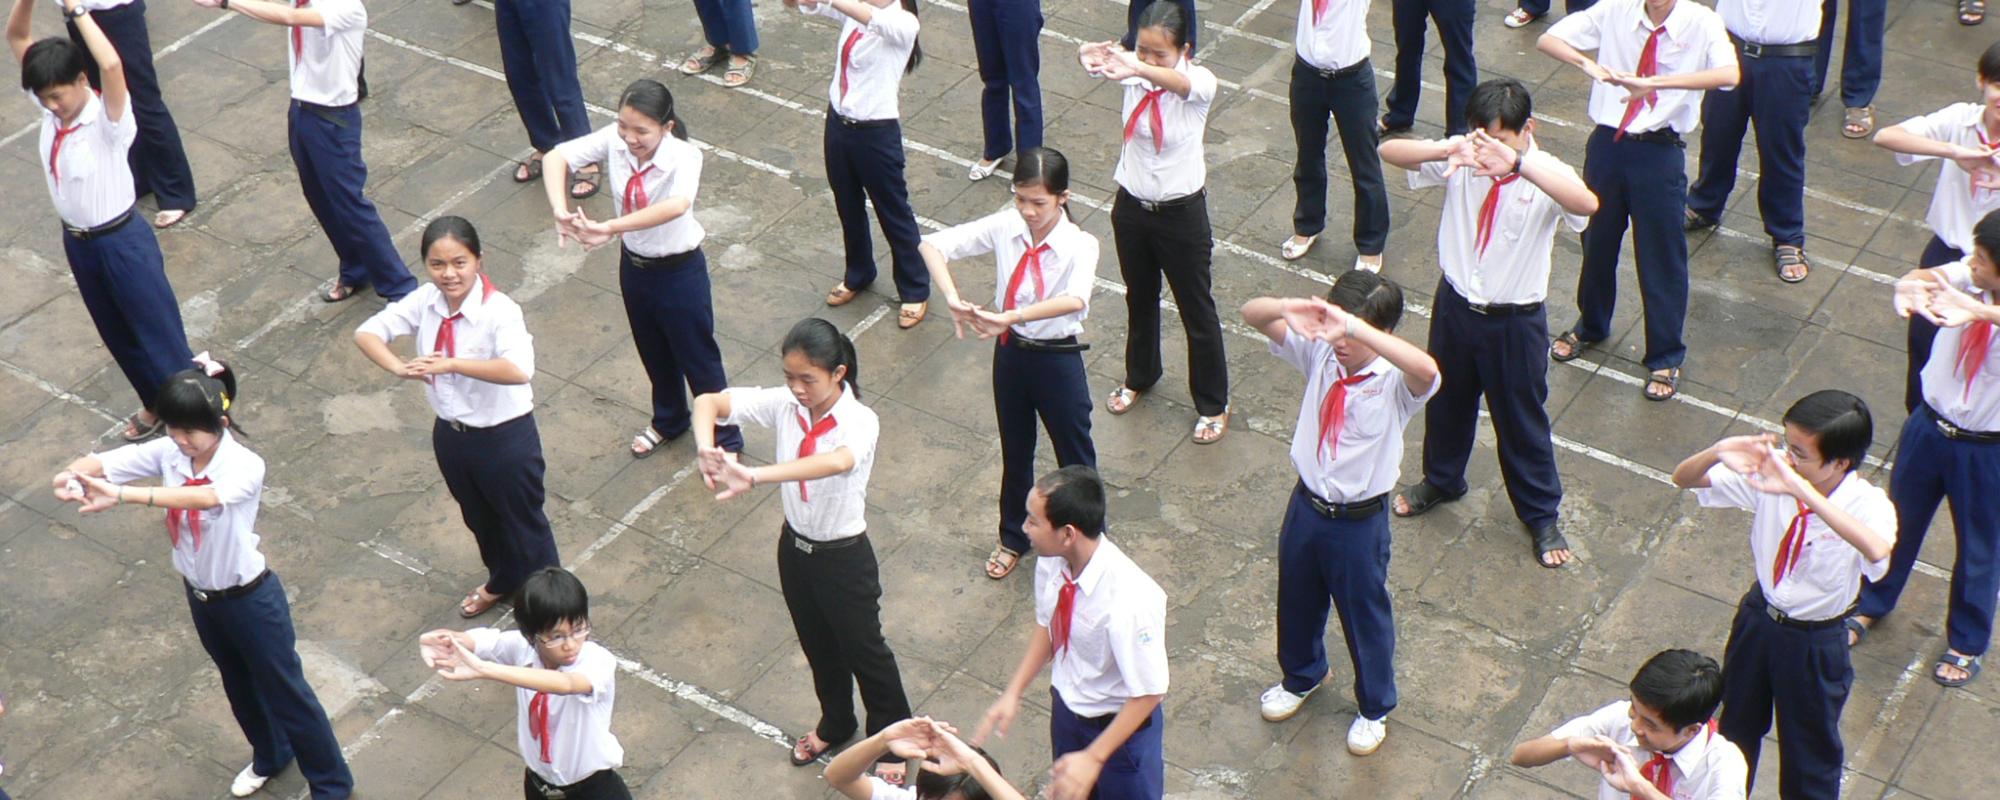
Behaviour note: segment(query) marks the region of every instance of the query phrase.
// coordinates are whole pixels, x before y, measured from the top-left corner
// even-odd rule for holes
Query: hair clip
[[[221,363],[211,358],[207,350],[192,357],[192,362],[201,367],[206,375],[210,377],[219,377],[225,368]]]

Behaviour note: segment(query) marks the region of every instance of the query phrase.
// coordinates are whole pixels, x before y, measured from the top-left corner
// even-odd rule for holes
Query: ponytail
[[[911,53],[905,67],[905,74],[912,72],[919,66],[922,60],[922,53],[920,37],[913,38]],[[918,9],[917,0],[900,0],[900,6],[914,17],[918,16]]]
[[[690,136],[686,124],[679,119],[675,112],[674,100],[669,90],[660,82],[650,79],[640,79],[629,84],[620,97],[619,108],[629,107],[664,126],[671,125],[672,134],[686,142]]]
[[[831,372],[845,366],[844,380],[857,401],[862,398],[858,382],[858,361],[853,342],[829,321],[815,317],[802,320],[794,325],[787,334],[781,346],[781,354],[800,353],[814,366]]]
[[[227,364],[211,359],[205,351],[193,359],[197,367],[180,371],[168,377],[155,398],[152,411],[168,427],[202,431],[219,435],[225,427],[239,434],[244,432],[235,425],[237,390],[236,376]]]

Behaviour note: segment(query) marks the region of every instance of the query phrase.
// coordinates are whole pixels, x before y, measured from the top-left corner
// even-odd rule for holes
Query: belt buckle
[[[1764,45],[1756,42],[1744,41],[1741,48],[1743,55],[1752,58],[1761,58],[1763,53]]]
[[[1788,616],[1778,609],[1767,600],[1765,606],[1766,615],[1773,621],[1782,625],[1788,621]]]
[[[1941,418],[1936,418],[1935,423],[1940,432],[1948,439],[1957,439],[1960,431],[1955,425]]]
[[[794,544],[796,548],[804,553],[809,555],[814,552],[814,548],[813,544],[802,537],[795,534],[793,538]]]
[[[192,593],[197,600],[197,601],[205,603],[210,601],[210,593],[200,589],[191,587]]]
[[[567,797],[566,793],[563,789],[555,787],[548,787],[542,793],[545,800],[563,800]]]
[[[1475,313],[1484,316],[1489,316],[1491,312],[1491,308],[1490,304],[1467,303],[1468,309]]]
[[[1161,207],[1161,202],[1135,198],[1143,209],[1152,213],[1158,213]]]

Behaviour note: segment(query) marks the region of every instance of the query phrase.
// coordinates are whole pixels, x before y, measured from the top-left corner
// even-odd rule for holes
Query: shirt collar
[[[1336,381],[1348,377],[1365,373],[1378,376],[1386,373],[1387,360],[1378,353],[1377,357],[1353,372],[1344,372],[1339,362],[1333,345],[1321,342],[1325,346],[1324,357],[1329,381]],[[1287,335],[1296,335],[1295,332]]]
[[[1677,751],[1669,755],[1669,760],[1679,767],[1683,778],[1690,778],[1696,774],[1706,757],[1706,752],[1714,737],[1714,731],[1711,727],[1713,719],[1703,723],[1701,727],[1687,743]]]
[[[842,385],[840,396],[829,410],[827,416],[834,418],[838,425],[838,420],[851,417],[850,413],[859,402],[856,398],[851,386]],[[813,422],[810,409],[797,401],[797,397],[787,389],[787,396],[794,408],[794,417],[804,416],[807,420],[809,427]]]
[[[79,112],[73,125],[79,127],[97,122],[105,114],[101,96],[94,90],[87,99],[85,105]],[[48,112],[44,107],[44,112],[58,130],[67,127],[53,112]],[[40,101],[36,99],[38,106]]]
[[[1043,240],[1042,245],[1047,246],[1051,255],[1062,256],[1068,254],[1067,245],[1073,241],[1071,237],[1081,232],[1079,227],[1074,223],[1065,211],[1062,218]],[[1016,214],[1014,224],[1016,230],[1014,235],[1025,252],[1036,247],[1032,240],[1032,235],[1025,220]]]
[[[481,316],[484,308],[487,282],[484,274],[476,274],[470,291],[460,305],[459,312],[468,321],[477,322]],[[439,314],[440,318],[449,318],[453,313],[449,307],[449,300],[434,283],[429,285],[434,293],[430,306]]]
[[[1082,593],[1088,596],[1093,594],[1096,586],[1101,583],[1105,574],[1115,567],[1113,562],[1125,559],[1125,555],[1106,535],[1100,535],[1097,548],[1081,573],[1072,579]]]
[[[1661,27],[1667,28],[1666,38],[1679,41],[1687,35],[1689,26],[1695,23],[1691,22],[1693,13],[1685,8],[1691,0],[1677,0]],[[1646,0],[1639,0],[1637,16],[1640,32],[1649,36],[1654,27],[1646,8]]]
[[[215,454],[211,458],[207,469],[199,475],[195,473],[192,463],[192,459],[176,447],[169,466],[173,471],[182,476],[184,482],[203,476],[212,476],[228,470],[235,450],[240,449],[240,445],[233,440],[233,435],[225,428],[222,432]]]
[[[671,131],[662,134],[662,139],[659,145],[655,147],[653,154],[648,160],[641,162],[636,159],[628,147],[624,153],[624,160],[631,169],[632,175],[637,175],[645,170],[649,166],[657,166],[660,173],[665,173],[668,169],[668,150],[677,139]]]

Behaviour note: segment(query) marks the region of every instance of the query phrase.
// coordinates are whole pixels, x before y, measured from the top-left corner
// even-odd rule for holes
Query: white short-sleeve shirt
[[[1484,252],[1478,248],[1478,222],[1487,196],[1497,179],[1476,176],[1471,169],[1462,167],[1445,176],[1447,161],[1432,161],[1407,174],[1410,188],[1445,187],[1438,242],[1440,264],[1451,286],[1473,304],[1521,304],[1546,300],[1554,238],[1562,225],[1577,233],[1588,226],[1589,216],[1571,214],[1527,178],[1518,177],[1501,186],[1492,231]],[[1577,173],[1566,164],[1532,145],[1522,156],[1549,170],[1557,170],[1574,179]]]
[[[833,53],[833,68],[828,91],[830,104],[840,116],[859,121],[895,119],[899,117],[899,90],[911,53],[917,42],[920,28],[919,18],[895,3],[885,7],[871,5],[871,20],[864,25],[832,7],[827,0],[812,8],[800,6],[802,13],[835,19],[843,22]],[[841,91],[843,50],[847,56],[845,96]],[[850,50],[847,41],[858,34]]]
[[[849,537],[865,532],[866,497],[879,433],[879,419],[875,412],[857,400],[851,388],[843,386],[841,396],[827,412],[835,424],[816,439],[815,454],[831,453],[846,446],[856,461],[853,468],[844,473],[810,481],[786,483],[778,488],[786,520],[800,537],[819,542]],[[777,447],[773,464],[796,460],[807,430],[800,423],[819,424],[787,387],[727,388],[731,409],[729,417],[717,421],[718,425],[755,424],[776,430]]]
[[[1157,100],[1164,142],[1156,142],[1152,135],[1150,106],[1133,125],[1133,115],[1149,93],[1161,88],[1137,77],[1125,81],[1120,130],[1129,124],[1133,135],[1123,143],[1113,179],[1132,196],[1147,201],[1168,201],[1192,194],[1205,186],[1204,139],[1206,122],[1219,85],[1213,72],[1184,58],[1174,68],[1188,77],[1191,86],[1185,99],[1170,91],[1160,91]]]
[[[1942,160],[1925,221],[1938,238],[1963,254],[1972,254],[1974,246],[1972,232],[1977,222],[1987,214],[2000,208],[2000,191],[1973,187],[1969,174],[1951,160]],[[1979,103],[1956,103],[1934,112],[1904,121],[1898,126],[1917,136],[1971,148],[1984,148],[1987,137],[1983,127],[1983,108]],[[1894,155],[1899,164],[1908,165],[1930,160],[1935,157],[1898,153]]]
[[[622,764],[623,748],[610,729],[615,696],[616,657],[596,642],[587,642],[581,647],[576,663],[556,669],[561,672],[580,674],[592,684],[590,693],[573,695],[548,694],[549,762],[541,761],[542,743],[530,729],[530,705],[538,692],[513,686],[517,699],[517,746],[528,768],[550,785],[563,786],[576,783],[601,770],[614,769]],[[491,628],[477,628],[467,632],[475,641],[474,654],[481,659],[508,666],[545,669],[531,642],[519,631],[501,631]]]
[[[658,258],[689,252],[700,246],[705,232],[695,218],[693,203],[698,191],[702,168],[702,157],[699,148],[669,132],[663,136],[651,158],[643,164],[637,162],[618,134],[615,122],[584,136],[564,143],[556,148],[573,170],[595,163],[605,163],[604,188],[612,196],[617,216],[632,213],[625,200],[626,190],[632,176],[639,172],[649,205],[655,205],[675,197],[686,198],[691,204],[686,212],[662,225],[622,234],[623,247],[641,257]]]
[[[1817,0],[1717,0],[1715,9],[1724,22],[1727,31],[1746,41],[1767,45],[1786,45],[1815,41],[1819,33],[1821,18],[1821,6]]]
[[[1603,0],[1585,11],[1569,14],[1550,27],[1548,34],[1580,50],[1597,50],[1596,61],[1610,71],[1635,73],[1646,42],[1655,26],[1645,11],[1645,0]],[[1668,15],[1655,53],[1659,76],[1697,72],[1736,64],[1735,51],[1720,17],[1708,8],[1690,0],[1678,0]],[[1654,103],[1643,105],[1627,129],[1631,134],[1669,128],[1685,136],[1699,126],[1702,91],[1674,89],[1657,90]],[[1598,124],[1618,128],[1627,110],[1627,89],[1602,82],[1592,84],[1588,115]]]
[[[1116,713],[1131,698],[1166,694],[1170,684],[1165,643],[1166,595],[1157,583],[1107,537],[1100,537],[1098,547],[1080,574],[1072,578],[1078,585],[1072,613],[1069,645],[1054,653],[1050,682],[1065,704],[1078,717],[1093,717]],[[1067,561],[1059,557],[1038,557],[1035,577],[1036,623],[1049,626],[1068,570]]]
[[[1708,470],[1709,488],[1695,490],[1696,499],[1703,507],[1744,509],[1753,512],[1750,542],[1757,579],[1768,602],[1789,617],[1811,621],[1833,619],[1853,605],[1863,578],[1879,580],[1887,573],[1888,559],[1871,562],[1816,515],[1808,513],[1802,554],[1788,571],[1782,584],[1773,585],[1778,555],[1800,505],[1792,496],[1758,491],[1746,479],[1721,463]],[[1829,496],[1830,501],[1893,543],[1897,533],[1896,511],[1885,492],[1850,472]]]
[[[198,590],[217,591],[244,585],[266,571],[266,560],[258,549],[260,538],[254,531],[265,473],[265,462],[225,430],[207,467],[197,474],[191,461],[170,438],[164,437],[142,443],[123,446],[96,456],[104,468],[106,480],[117,485],[158,477],[162,488],[180,487],[192,480],[206,478],[222,504],[206,511],[182,510],[178,542],[172,545],[173,567]],[[192,531],[197,518],[201,528],[198,542]]]
[[[1990,347],[1984,361],[1969,382],[1957,363],[1961,341],[1971,325],[1939,328],[1929,358],[1920,372],[1922,394],[1925,402],[1940,418],[1962,429],[1987,432],[2000,431],[2000,346]],[[1972,285],[1969,261],[1961,260],[1938,268],[1952,285],[1990,304],[1995,299]]]
[[[470,360],[507,359],[532,378],[535,366],[533,347],[520,307],[512,299],[497,291],[481,275],[460,305],[460,318],[453,323],[453,350],[455,357]],[[491,427],[531,412],[534,404],[531,384],[502,385],[455,373],[433,376],[426,384],[426,396],[438,418],[475,427]],[[374,334],[385,342],[414,333],[419,356],[443,353],[436,346],[443,321],[452,315],[446,298],[435,284],[428,283],[366,320],[356,332]]]
[[[1300,8],[1295,31],[1295,50],[1300,60],[1320,70],[1337,70],[1351,66],[1369,57],[1372,49],[1367,27],[1368,0],[1324,0],[1325,10],[1315,21],[1314,0],[1300,0]]]
[[[1333,384],[1349,375],[1336,358],[1334,345],[1286,330],[1283,339],[1270,342],[1269,350],[1306,376],[1306,388],[1290,449],[1290,457],[1304,485],[1322,499],[1335,503],[1360,502],[1392,490],[1397,481],[1404,448],[1404,428],[1441,385],[1441,376],[1421,395],[1411,393],[1400,370],[1380,356],[1355,374],[1370,373],[1370,378],[1348,387],[1342,427],[1330,459],[1321,446],[1320,410]]]
[[[360,0],[307,0],[300,7],[319,10],[325,27],[302,27],[299,41],[303,51],[293,50],[291,32],[286,32],[288,62],[291,66],[290,80],[291,96],[296,100],[326,106],[344,106],[358,101],[358,80],[368,19],[366,7]]]
[[[1077,226],[1066,214],[1045,237],[1042,244],[1050,249],[1039,258],[1043,282],[1039,292],[1031,274],[1023,277],[1015,293],[1015,308],[1022,308],[1056,296],[1072,296],[1081,299],[1085,306],[1078,311],[1012,326],[1013,334],[1033,339],[1058,339],[1081,334],[1088,311],[1100,249],[1098,239]],[[1007,307],[1005,293],[1016,266],[1030,247],[1030,230],[1018,212],[1009,208],[974,221],[929,234],[923,240],[939,250],[950,261],[988,253],[994,254],[997,273],[995,297],[990,310],[997,312]]]
[[[78,115],[72,132],[63,137],[61,150],[53,150],[58,131],[66,127],[30,93],[25,93],[40,113],[41,125],[37,151],[40,169],[58,215],[69,226],[88,229],[103,224],[132,208],[135,202],[133,179],[126,156],[137,135],[137,123],[129,98],[118,121],[110,120],[101,98],[93,92]]]
[[[1711,728],[1706,727],[1678,751],[1670,755],[1674,780],[1671,796],[1676,800],[1745,800],[1748,777],[1747,765],[1739,748]],[[1642,765],[1653,757],[1654,752],[1640,749],[1631,725],[1631,701],[1617,701],[1585,716],[1570,720],[1551,733],[1552,737],[1602,736],[1614,742],[1634,749],[1634,758]],[[1615,789],[1607,782],[1600,781],[1598,800],[1629,800],[1630,795]]]

